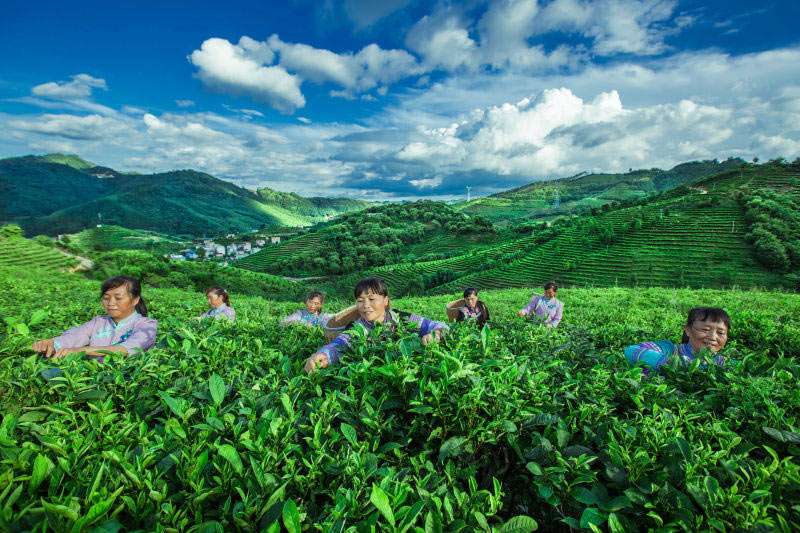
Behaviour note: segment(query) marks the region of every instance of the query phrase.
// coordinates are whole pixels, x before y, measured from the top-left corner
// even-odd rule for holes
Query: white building
[[[269,239],[271,240],[271,244],[277,244],[281,242],[281,240],[280,236],[273,236]]]
[[[256,245],[262,247],[266,244],[266,241],[263,239],[257,239],[256,241]]]
[[[244,251],[250,251],[252,247],[251,244],[251,242],[244,242],[243,247]]]

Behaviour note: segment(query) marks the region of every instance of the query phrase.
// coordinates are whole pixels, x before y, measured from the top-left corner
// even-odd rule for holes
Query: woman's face
[[[126,286],[123,285],[119,287],[107,290],[102,297],[102,304],[107,315],[117,322],[128,317],[135,311],[135,307],[139,301],[139,297],[132,298]]]
[[[306,301],[306,309],[309,314],[313,314],[321,310],[322,306],[322,301],[320,297],[316,296]]]
[[[370,292],[363,292],[357,299],[356,306],[360,316],[364,319],[371,322],[378,321],[383,321],[386,309],[389,303],[389,296],[383,296]]]
[[[689,342],[692,348],[696,352],[700,352],[703,348],[708,347],[715,353],[722,349],[726,345],[728,329],[724,322],[715,322],[708,320],[696,320],[692,325],[685,327],[685,333],[689,338]]]
[[[556,293],[556,289],[550,288],[544,290],[544,294],[545,298],[549,300],[555,297]]]
[[[478,300],[478,298],[477,294],[473,294],[469,296],[467,296],[464,298],[466,305],[470,307],[471,308],[475,308],[475,306]]]
[[[224,295],[218,295],[214,290],[206,294],[207,300],[209,305],[214,308],[220,307],[224,302]]]

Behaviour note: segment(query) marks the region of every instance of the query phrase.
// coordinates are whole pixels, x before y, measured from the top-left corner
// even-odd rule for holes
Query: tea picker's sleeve
[[[227,306],[221,310],[217,316],[218,317],[223,316],[231,320],[231,321],[235,321],[235,311],[232,307],[228,306]]]
[[[347,333],[341,333],[330,343],[317,350],[317,353],[324,353],[332,364],[339,363],[341,351],[346,348],[350,348],[352,343],[350,335]]]
[[[449,331],[449,327],[446,323],[439,321],[435,321],[412,313],[408,318],[409,322],[418,324],[419,332],[419,336],[422,337],[437,330]]]
[[[140,349],[145,352],[154,347],[157,332],[158,322],[154,319],[149,319],[143,320],[141,324],[136,326],[133,333],[126,339],[118,344],[125,347],[129,355]]]
[[[301,315],[301,311],[299,310],[291,314],[287,317],[282,320],[281,323],[285,323],[298,322],[300,319]]]
[[[62,348],[75,348],[88,346],[91,338],[97,328],[96,322],[103,319],[100,317],[96,317],[91,320],[78,326],[69,329],[53,339],[55,349],[58,350]]]
[[[522,310],[524,315],[530,315],[531,313],[535,308],[537,302],[538,296],[539,295],[534,295],[532,299],[530,301],[525,307],[521,309]]]
[[[624,353],[627,360],[632,367],[641,362],[654,369],[658,368],[669,361],[669,357],[674,351],[674,344],[668,340],[657,342],[648,341],[637,345],[633,345],[626,348]]]

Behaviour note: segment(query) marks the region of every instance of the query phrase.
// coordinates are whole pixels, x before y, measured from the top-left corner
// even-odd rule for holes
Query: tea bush
[[[358,338],[346,364],[306,377],[302,362],[324,342],[320,330],[277,325],[298,303],[234,296],[237,323],[191,321],[205,308],[202,293],[146,287],[144,294],[159,325],[158,346],[149,353],[97,363],[75,355],[55,363],[30,353],[32,340],[54,335],[99,313],[98,284],[72,276],[3,270],[0,285],[4,323],[0,339],[0,529],[10,531],[139,531],[514,531],[587,529],[596,530],[796,530],[800,527],[799,404],[800,296],[768,292],[608,289],[559,291],[566,315],[557,331],[530,324],[514,316],[531,295],[521,290],[481,292],[496,321],[482,332],[469,324],[457,324],[443,344],[423,346],[412,333],[368,343]],[[648,339],[678,338],[688,309],[700,303],[725,306],[734,320],[727,354],[738,362],[727,372],[697,367],[667,370],[648,380],[624,362],[623,347]],[[443,320],[446,302],[457,295],[393,300],[393,306]],[[330,311],[349,302],[325,303]]]

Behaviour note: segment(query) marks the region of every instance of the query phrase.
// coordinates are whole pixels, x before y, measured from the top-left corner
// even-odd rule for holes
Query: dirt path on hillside
[[[72,268],[68,269],[69,273],[73,273],[80,270],[91,270],[93,267],[93,262],[86,258],[72,254],[61,249],[56,247],[55,249],[59,252],[68,257],[74,258],[79,261],[79,264]]]

